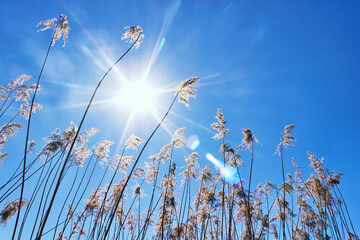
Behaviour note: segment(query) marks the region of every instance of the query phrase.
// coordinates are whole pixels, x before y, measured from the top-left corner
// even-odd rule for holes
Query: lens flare
[[[206,157],[207,159],[212,162],[215,166],[215,167],[219,168],[220,172],[221,175],[223,176],[225,181],[231,184],[237,184],[240,180],[239,175],[236,169],[232,167],[228,166],[225,166],[225,168],[223,163],[222,163],[213,156],[212,154],[208,153],[207,152]]]
[[[223,164],[214,157],[211,153],[207,153],[206,156],[207,159],[212,162],[215,166],[215,167],[220,168],[224,167],[223,166]]]
[[[235,168],[227,166],[227,167],[220,169],[221,175],[224,177],[225,181],[231,184],[235,184],[240,181],[240,177],[239,179],[237,171]]]
[[[186,147],[192,150],[194,150],[199,147],[200,143],[200,141],[197,135],[191,135],[187,140]]]
[[[154,62],[158,59],[157,58],[159,55],[163,47],[165,42],[165,38],[162,38],[162,39],[156,51],[155,59],[154,57],[153,63],[156,63]]]

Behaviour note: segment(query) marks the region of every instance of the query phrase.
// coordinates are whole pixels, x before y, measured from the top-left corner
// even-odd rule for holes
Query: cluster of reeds
[[[268,181],[255,187],[251,185],[254,159],[254,148],[258,141],[250,129],[244,128],[242,145],[232,147],[225,139],[228,132],[223,114],[219,108],[215,117],[217,121],[210,126],[218,132],[213,138],[220,141],[221,160],[217,160],[216,169],[209,165],[201,168],[198,161],[200,157],[195,151],[183,159],[175,159],[174,151],[186,145],[185,128],[179,128],[159,152],[147,158],[143,156],[143,152],[177,100],[189,107],[189,98],[196,96],[197,77],[192,77],[179,84],[167,111],[150,136],[145,140],[133,135],[126,142],[120,154],[110,156],[111,141],[104,140],[88,148],[89,138],[99,130],[92,128],[83,131],[82,127],[97,91],[110,71],[131,49],[139,47],[144,36],[139,26],[128,27],[123,37],[133,44],[107,71],[97,85],[79,124],[71,123],[70,127],[64,130],[56,129],[47,139],[40,152],[33,154],[34,142],[28,142],[31,131],[31,115],[42,106],[34,101],[40,86],[40,80],[50,51],[55,42],[63,36],[65,44],[70,29],[65,15],[61,15],[59,20],[53,19],[40,22],[45,26],[40,31],[48,29],[54,30],[37,83],[32,85],[24,84],[32,77],[23,75],[5,86],[0,87],[0,120],[4,123],[0,129],[0,150],[6,143],[23,125],[14,121],[21,115],[26,119],[26,137],[23,148],[23,158],[18,160],[18,165],[9,179],[1,179],[0,194],[0,223],[5,231],[12,231],[12,239],[218,239],[358,239],[339,186],[342,175],[328,170],[315,155],[308,153],[310,164],[314,171],[306,178],[293,158],[294,174],[285,175],[284,162],[291,160],[284,158],[283,152],[296,141],[292,135],[295,125],[285,125],[277,150],[282,166],[282,184],[278,186]],[[251,151],[250,169],[243,168],[241,151]],[[8,111],[13,110],[18,101],[22,102],[18,111],[11,115]],[[0,153],[1,163],[8,157],[9,153]],[[241,177],[245,170],[249,172],[248,181]],[[29,194],[24,194],[24,188],[31,189]],[[6,226],[12,220],[11,229]]]

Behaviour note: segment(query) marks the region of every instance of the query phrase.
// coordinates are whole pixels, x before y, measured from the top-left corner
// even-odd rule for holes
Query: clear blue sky
[[[153,52],[158,52],[149,73],[148,81],[159,87],[166,88],[174,87],[182,80],[191,76],[201,76],[197,99],[190,102],[190,112],[181,104],[176,105],[167,122],[168,128],[172,131],[179,127],[187,126],[187,136],[196,135],[200,138],[199,152],[202,166],[208,163],[204,154],[211,153],[216,157],[219,144],[211,139],[214,133],[210,128],[218,107],[222,109],[230,129],[227,141],[233,146],[241,143],[243,128],[250,128],[263,145],[256,147],[254,167],[254,182],[258,183],[267,180],[281,183],[281,167],[279,159],[273,154],[279,141],[281,131],[286,124],[295,124],[295,147],[285,152],[286,172],[293,172],[289,157],[294,157],[305,173],[309,173],[306,150],[325,158],[325,165],[331,170],[343,173],[342,190],[358,232],[360,224],[360,207],[357,201],[360,196],[360,180],[358,176],[360,149],[360,110],[359,106],[360,72],[360,1],[256,1],[161,1],[18,1],[2,0],[0,4],[0,60],[1,86],[22,74],[32,75],[35,83],[51,36],[50,32],[36,32],[36,25],[39,21],[66,14],[71,28],[68,44],[63,49],[58,42],[51,53],[42,82],[43,89],[36,100],[44,105],[44,109],[34,115],[31,138],[37,140],[40,147],[43,138],[47,136],[57,127],[63,129],[69,126],[70,120],[78,124],[85,107],[80,103],[86,103],[105,69],[130,45],[120,40],[125,26],[140,24],[145,34],[144,44],[138,49],[133,51],[118,68],[128,79],[139,78],[147,68]],[[105,103],[94,105],[84,127],[93,126],[102,130],[98,136],[119,142],[128,116],[127,112]],[[156,122],[149,114],[133,119],[130,131],[146,139]],[[113,95],[114,77],[104,84],[97,100],[104,100]],[[172,97],[172,93],[162,96],[160,114],[169,104]],[[149,151],[155,154],[161,143],[166,143],[166,140],[155,140]],[[14,139],[14,143],[8,147],[15,149],[15,145],[24,141]],[[158,133],[159,139],[167,134],[163,130]],[[12,167],[7,158],[3,167]],[[249,157],[245,152],[244,158],[247,167]],[[156,51],[161,41],[165,42],[161,49]]]

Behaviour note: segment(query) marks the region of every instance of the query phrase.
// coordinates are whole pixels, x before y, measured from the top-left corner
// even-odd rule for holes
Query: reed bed
[[[191,77],[180,83],[174,90],[174,97],[167,107],[167,111],[146,140],[131,134],[119,154],[110,155],[110,147],[114,142],[106,140],[100,141],[92,147],[87,146],[92,136],[98,132],[96,128],[83,129],[83,124],[98,90],[114,66],[124,61],[125,56],[141,45],[144,35],[140,26],[128,26],[122,38],[131,45],[105,73],[97,84],[78,125],[72,122],[68,128],[63,130],[57,129],[46,138],[46,143],[38,153],[33,152],[35,143],[30,141],[32,116],[43,107],[35,99],[40,88],[41,78],[53,46],[62,36],[65,44],[70,30],[66,15],[61,15],[59,19],[52,19],[40,22],[40,31],[53,29],[48,48],[37,82],[29,85],[30,76],[22,75],[8,84],[0,87],[0,119],[2,123],[0,130],[0,163],[8,160],[9,154],[4,152],[6,144],[20,129],[26,130],[24,145],[19,147],[24,156],[16,160],[17,167],[8,179],[1,178],[0,195],[0,219],[1,231],[12,232],[12,239],[222,239],[359,239],[340,189],[341,174],[328,170],[324,165],[324,159],[307,152],[313,172],[308,176],[304,176],[300,166],[285,154],[288,148],[294,146],[295,139],[293,135],[295,124],[286,125],[283,130],[275,152],[281,164],[282,182],[279,187],[269,181],[254,186],[252,178],[255,167],[254,150],[260,143],[249,128],[244,128],[242,143],[235,147],[225,140],[229,132],[223,112],[218,108],[215,117],[216,121],[210,125],[216,132],[213,138],[219,143],[220,158],[209,157],[216,167],[209,165],[200,167],[198,153],[192,152],[183,159],[177,159],[175,152],[186,145],[185,128],[179,128],[153,156],[144,156],[145,150],[177,101],[189,107],[190,98],[196,97],[196,87],[199,77]],[[244,167],[242,154],[245,150],[250,152],[249,166]],[[291,161],[293,165],[292,174],[284,170],[284,161]],[[248,175],[250,179],[244,179],[241,175]],[[30,190],[25,194],[24,189]]]

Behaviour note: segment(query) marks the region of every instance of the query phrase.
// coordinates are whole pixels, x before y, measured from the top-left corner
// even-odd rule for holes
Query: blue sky
[[[0,58],[1,86],[22,74],[32,75],[35,83],[51,36],[49,32],[36,32],[36,25],[39,21],[66,14],[71,28],[68,44],[62,49],[60,41],[53,47],[42,81],[42,89],[37,99],[45,108],[34,116],[31,137],[39,143],[57,127],[63,129],[69,126],[70,121],[79,122],[93,89],[105,71],[130,45],[120,40],[125,26],[140,24],[146,36],[143,45],[130,53],[117,69],[129,80],[140,78],[153,60],[147,80],[153,85],[163,89],[173,88],[182,80],[192,76],[201,77],[197,100],[191,100],[190,111],[181,104],[176,105],[166,123],[170,131],[183,126],[187,127],[187,136],[197,135],[200,140],[199,152],[202,166],[208,163],[204,155],[211,152],[215,157],[220,143],[212,141],[214,131],[209,128],[218,107],[224,114],[230,130],[227,140],[233,146],[241,143],[243,128],[250,128],[263,145],[256,146],[254,169],[254,182],[259,183],[266,180],[281,184],[281,161],[273,154],[279,141],[281,131],[286,124],[295,124],[295,147],[285,152],[286,172],[293,172],[289,157],[294,157],[305,173],[309,173],[306,151],[310,151],[319,157],[324,157],[326,166],[331,170],[343,173],[342,190],[355,225],[360,226],[360,208],[356,200],[360,195],[358,172],[360,151],[359,101],[360,53],[360,1],[242,1],[60,1],[5,1],[0,2]],[[128,111],[107,103],[93,105],[84,128],[93,126],[102,130],[96,137],[121,142],[122,136],[134,133],[145,139],[156,124],[156,120],[149,114],[135,116],[127,133],[123,131],[129,115]],[[115,96],[118,76],[114,74],[109,77],[96,98],[98,102]],[[163,128],[147,151],[154,154],[166,141],[167,133]],[[172,100],[173,92],[160,95],[158,112],[163,113]],[[20,137],[7,147],[13,149],[22,142]],[[249,155],[244,153],[245,167],[249,162]],[[3,167],[11,167],[11,163],[5,163]],[[159,50],[161,41],[164,46]]]

